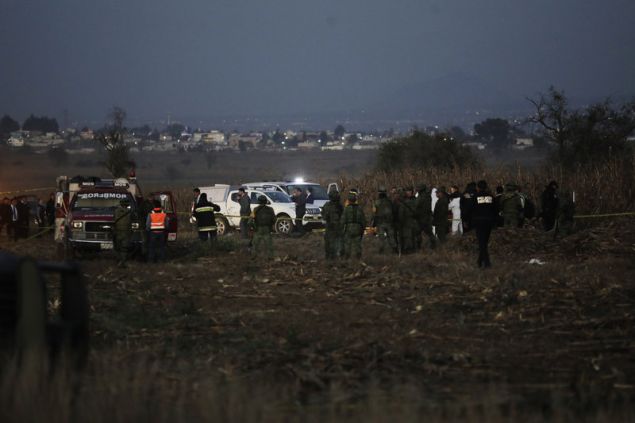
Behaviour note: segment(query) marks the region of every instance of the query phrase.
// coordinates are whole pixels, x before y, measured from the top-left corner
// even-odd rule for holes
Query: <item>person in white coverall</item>
[[[452,216],[451,235],[461,235],[463,231],[463,227],[461,219],[461,210],[460,206],[461,194],[457,186],[453,186],[450,188],[449,203],[449,211],[451,212]]]

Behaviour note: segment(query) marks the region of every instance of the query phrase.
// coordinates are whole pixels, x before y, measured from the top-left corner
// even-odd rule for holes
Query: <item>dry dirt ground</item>
[[[491,251],[494,268],[485,271],[475,268],[476,249],[472,233],[450,241],[441,249],[401,257],[377,254],[377,240],[366,237],[362,262],[325,262],[320,233],[298,238],[275,238],[275,259],[252,258],[234,233],[224,238],[218,252],[202,251],[192,233],[183,232],[179,241],[170,250],[167,264],[130,263],[127,269],[118,269],[109,254],[83,259],[81,264],[90,288],[92,353],[98,363],[103,356],[116,357],[106,372],[140,361],[158,363],[154,380],[178,381],[182,389],[196,391],[207,380],[241,380],[251,386],[268,386],[279,403],[299,407],[367,403],[370,385],[397,398],[416,404],[415,420],[433,410],[447,417],[448,410],[476,409],[480,419],[491,420],[481,411],[493,408],[509,419],[511,411],[543,417],[631,419],[635,396],[635,221],[631,218],[597,223],[558,240],[536,229],[498,230],[492,236]],[[44,238],[12,244],[0,237],[4,249],[41,258],[56,258],[52,240]],[[416,394],[395,393],[403,385]],[[379,413],[377,420],[395,417]],[[542,264],[529,264],[530,259],[538,259]],[[247,406],[254,397],[247,393]],[[460,419],[466,414],[451,414]]]

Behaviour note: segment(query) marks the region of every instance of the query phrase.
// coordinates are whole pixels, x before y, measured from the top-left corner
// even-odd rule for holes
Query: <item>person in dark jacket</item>
[[[314,188],[310,187],[306,189],[308,190],[307,191],[306,204],[313,204],[314,202],[313,189]]]
[[[382,254],[388,249],[392,252],[397,253],[397,248],[396,237],[394,227],[393,205],[387,195],[386,189],[384,187],[380,187],[378,191],[378,197],[373,204],[373,225],[376,229],[377,235],[380,239],[379,253]]]
[[[53,227],[55,222],[55,194],[51,193],[48,200],[47,201],[45,207],[46,225],[50,227]]]
[[[38,227],[38,237],[41,237],[46,231],[47,222],[46,211],[46,205],[42,199],[38,199],[36,209],[36,220]]]
[[[494,196],[489,192],[487,184],[483,179],[477,183],[477,192],[474,198],[473,202],[471,218],[471,227],[475,230],[479,248],[479,255],[477,263],[479,268],[487,268],[491,267],[491,263],[488,250],[488,245],[492,229],[495,227],[498,215],[498,211],[496,208]]]
[[[240,206],[240,212],[239,210],[240,220],[240,226],[241,238],[245,239],[249,239],[249,221],[251,214],[251,207],[249,195],[246,193],[245,189],[241,187],[239,190],[238,202]]]
[[[446,241],[449,228],[449,222],[448,218],[449,210],[449,200],[444,188],[443,187],[436,190],[437,201],[435,204],[433,214],[433,224],[436,236],[440,245],[441,245]]]
[[[554,228],[559,207],[558,185],[556,181],[551,181],[545,188],[541,196],[541,216],[544,230],[549,231]]]
[[[203,242],[209,241],[213,244],[216,238],[216,233],[217,229],[215,221],[215,216],[214,212],[221,210],[219,206],[208,201],[206,193],[201,193],[199,197],[198,202],[195,207],[193,214],[196,220],[198,231],[199,239]]]
[[[461,216],[461,220],[463,225],[463,233],[467,232],[472,229],[470,225],[471,219],[471,213],[473,205],[473,200],[476,194],[476,181],[468,183],[460,201]]]
[[[306,212],[306,194],[303,193],[301,189],[295,187],[292,198],[295,203],[296,218],[294,230],[300,234],[304,234],[303,222],[303,218]]]
[[[417,245],[417,239],[420,233],[420,226],[417,220],[416,207],[416,200],[414,196],[414,191],[412,187],[405,187],[403,191],[404,193],[399,204],[398,219],[400,231],[401,251],[403,254],[407,254],[415,252]]]
[[[419,226],[420,231],[428,237],[429,241],[429,245],[431,249],[434,249],[436,245],[436,239],[432,230],[432,201],[430,193],[424,183],[418,186],[418,193],[416,199],[416,216]],[[418,247],[422,247],[422,239],[421,234],[419,234],[418,243],[419,243]]]
[[[22,197],[17,203],[18,213],[18,238],[27,238],[29,234],[31,214],[29,205],[28,205],[26,197]]]
[[[338,191],[334,190],[329,192],[329,201],[323,205],[322,216],[325,223],[324,243],[325,251],[325,258],[328,260],[333,260],[341,256],[342,242],[342,236],[341,217],[343,213],[343,207],[340,200],[340,195]]]

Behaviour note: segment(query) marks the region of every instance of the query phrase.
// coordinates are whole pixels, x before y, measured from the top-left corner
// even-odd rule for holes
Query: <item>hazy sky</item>
[[[552,83],[575,96],[635,95],[635,0],[214,0],[0,0],[0,114],[8,113],[22,119],[29,112],[59,116],[67,108],[70,118],[103,120],[109,107],[117,103],[135,119],[156,119],[171,113],[174,119],[218,114],[309,113],[369,107],[380,103],[409,86],[450,76],[474,78],[522,101],[523,96],[546,90]]]

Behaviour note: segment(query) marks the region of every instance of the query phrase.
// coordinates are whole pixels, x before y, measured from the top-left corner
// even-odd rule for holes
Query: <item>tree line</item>
[[[532,135],[537,145],[547,148],[549,161],[569,168],[582,165],[598,164],[609,159],[623,160],[627,164],[633,164],[633,146],[629,144],[628,137],[635,132],[635,100],[617,105],[608,100],[577,109],[572,108],[564,92],[552,87],[548,91],[533,99],[528,99],[533,109],[533,113],[521,122],[512,125],[508,120],[497,118],[487,119],[475,125],[470,140],[481,142],[495,153],[511,146],[517,137],[527,136],[522,126],[532,126],[537,130]],[[471,150],[462,145],[469,137],[457,128],[451,128],[440,133],[430,134],[417,130],[410,135],[385,144],[380,149],[378,159],[378,167],[382,170],[407,167],[433,167],[451,169],[457,167],[471,166],[479,162],[477,155]]]

